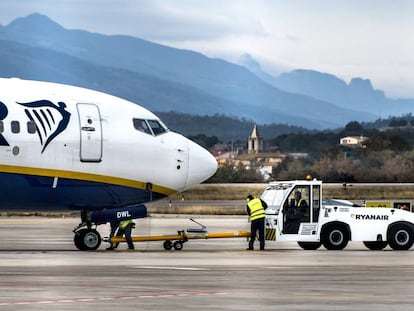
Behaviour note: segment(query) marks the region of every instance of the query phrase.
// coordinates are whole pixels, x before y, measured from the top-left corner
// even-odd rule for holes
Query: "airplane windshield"
[[[148,134],[157,136],[168,131],[167,127],[161,122],[157,120],[147,120],[135,118],[134,117],[133,122],[134,128],[137,130]]]
[[[153,134],[152,133],[146,121],[147,120],[139,119],[135,119],[134,117],[133,122],[134,128],[139,131],[149,134]]]
[[[159,135],[165,132],[166,132],[166,128],[162,127],[164,126],[158,121],[156,120],[148,120],[148,124],[149,124],[154,134],[155,135]]]

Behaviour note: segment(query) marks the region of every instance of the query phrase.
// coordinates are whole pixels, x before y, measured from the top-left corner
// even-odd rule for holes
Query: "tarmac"
[[[369,251],[361,243],[351,242],[344,251],[328,251],[322,247],[316,251],[304,251],[295,243],[267,242],[265,251],[246,251],[247,241],[243,238],[187,241],[182,250],[165,251],[161,242],[149,242],[135,243],[136,251],[127,251],[124,243],[115,251],[106,251],[107,244],[103,242],[98,251],[86,252],[78,251],[73,244],[73,229],[79,222],[78,218],[16,217],[0,217],[0,310],[122,310],[338,310],[414,310],[414,248],[408,251],[394,251],[387,247],[384,251]],[[191,217],[207,226],[208,232],[249,230],[249,225],[245,216],[216,216],[157,215],[136,221],[135,235],[175,234],[179,230],[199,227],[187,218]],[[109,231],[109,224],[97,227],[103,238]]]

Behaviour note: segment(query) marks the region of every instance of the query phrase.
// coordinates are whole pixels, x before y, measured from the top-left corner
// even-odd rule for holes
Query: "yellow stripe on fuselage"
[[[28,167],[16,166],[4,165],[0,165],[0,172],[10,173],[39,176],[54,177],[78,180],[103,183],[120,186],[124,186],[139,189],[146,189],[147,183],[139,181],[128,179],[110,176],[80,172],[61,170]],[[152,185],[152,191],[158,193],[163,194],[168,196],[178,191],[172,189],[156,185]]]

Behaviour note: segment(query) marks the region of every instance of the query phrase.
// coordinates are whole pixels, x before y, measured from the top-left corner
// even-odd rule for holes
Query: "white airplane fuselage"
[[[115,207],[137,204],[165,197],[184,190],[207,179],[215,173],[217,166],[215,159],[209,152],[190,140],[179,134],[169,131],[156,115],[137,104],[103,93],[72,86],[46,82],[28,81],[13,78],[0,80],[0,209],[69,208],[83,210]]]

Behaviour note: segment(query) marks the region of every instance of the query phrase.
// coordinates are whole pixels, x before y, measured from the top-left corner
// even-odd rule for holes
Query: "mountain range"
[[[347,108],[374,114],[379,117],[385,118],[390,116],[411,113],[414,107],[414,99],[390,99],[386,97],[383,91],[374,89],[369,79],[355,78],[351,79],[349,84],[333,75],[312,70],[297,69],[290,72],[280,74],[279,76],[275,77],[266,73],[256,61],[249,54],[244,54],[239,58],[239,63],[247,68],[254,73],[264,81],[279,89],[294,93],[308,96],[332,103],[340,107]]]
[[[410,113],[414,105],[414,100],[394,100],[386,98],[383,92],[373,89],[370,81],[358,78],[352,79],[349,85],[332,75],[308,70],[297,70],[274,77],[264,72],[253,58],[245,55],[243,64],[235,64],[219,59],[214,59],[197,52],[169,47],[129,36],[115,35],[110,36],[79,30],[66,29],[44,15],[35,13],[25,17],[16,19],[9,24],[0,27],[0,76],[50,81],[75,85],[106,92],[135,102],[153,111],[172,111],[196,115],[208,115],[221,114],[239,118],[245,118],[260,124],[278,123],[289,124],[318,129],[339,127],[351,121],[371,121],[381,117]]]

